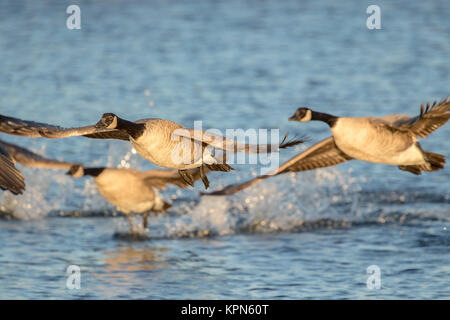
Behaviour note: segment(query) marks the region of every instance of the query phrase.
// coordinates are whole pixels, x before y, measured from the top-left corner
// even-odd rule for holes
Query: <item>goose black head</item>
[[[306,122],[312,120],[312,110],[308,108],[304,107],[301,107],[296,110],[296,112],[287,120],[292,121]]]
[[[107,129],[116,129],[117,127],[118,122],[118,118],[115,114],[111,113],[106,113],[104,114],[103,114],[101,119],[100,120],[95,126],[96,128]]]
[[[68,172],[66,172],[67,175],[71,175],[74,178],[80,178],[84,176],[84,169],[82,165],[74,164],[76,165],[72,165]]]

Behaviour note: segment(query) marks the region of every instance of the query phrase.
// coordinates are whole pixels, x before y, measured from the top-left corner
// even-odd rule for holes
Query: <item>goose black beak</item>
[[[95,128],[99,129],[104,128],[108,127],[106,126],[108,125],[104,123],[103,119],[100,120],[100,121],[95,124]]]
[[[102,128],[107,128],[114,120],[114,114],[108,113],[104,113],[106,114],[103,114],[101,119],[100,120],[95,126],[95,128],[101,129]]]
[[[70,169],[64,174],[68,175],[73,176],[80,166],[80,165],[75,164],[73,165],[72,165]]]
[[[295,121],[296,119],[296,114],[292,115],[289,119],[288,117],[288,121]]]

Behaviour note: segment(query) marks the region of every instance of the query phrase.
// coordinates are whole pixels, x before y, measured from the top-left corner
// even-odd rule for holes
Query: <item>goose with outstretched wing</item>
[[[302,143],[303,139],[294,139],[286,142],[287,134],[280,144],[253,144],[239,143],[231,139],[203,130],[195,130],[186,128],[175,122],[168,120],[151,118],[138,120],[134,122],[123,119],[112,113],[105,113],[96,125],[74,128],[66,128],[29,121],[25,121],[9,117],[0,118],[0,131],[12,134],[33,137],[60,138],[75,136],[84,136],[89,138],[106,139],[116,139],[130,141],[138,153],[151,162],[159,166],[172,169],[177,169],[179,173],[187,183],[193,186],[194,180],[187,169],[199,168],[202,181],[207,189],[209,182],[205,172],[205,167],[210,171],[231,171],[233,168],[213,155],[213,149],[218,149],[230,152],[261,153],[279,152],[280,149],[287,148]]]
[[[419,116],[414,117],[396,114],[378,118],[371,117],[353,118],[338,117],[323,113],[315,112],[308,108],[299,108],[289,120],[304,122],[314,120],[323,121],[330,126],[333,136],[325,139],[284,163],[277,169],[270,173],[239,184],[230,185],[221,190],[209,193],[201,193],[205,195],[229,195],[254,185],[272,176],[289,172],[298,172],[336,165],[353,159],[357,159],[372,162],[396,165],[402,170],[417,174],[423,171],[435,171],[443,168],[446,158],[442,155],[422,150],[418,142],[417,136],[424,138],[446,123],[450,117],[450,96],[440,102],[428,103],[425,108],[422,104]]]

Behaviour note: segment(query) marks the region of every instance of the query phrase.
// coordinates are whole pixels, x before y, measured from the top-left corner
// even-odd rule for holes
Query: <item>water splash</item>
[[[15,196],[8,192],[3,192],[0,196],[0,211],[6,212],[10,218],[23,220],[40,219],[44,218],[55,208],[64,208],[66,202],[70,194],[65,191],[73,188],[73,182],[66,176],[63,173],[52,170],[43,170],[26,168],[22,170],[26,178],[26,191],[21,195]]]

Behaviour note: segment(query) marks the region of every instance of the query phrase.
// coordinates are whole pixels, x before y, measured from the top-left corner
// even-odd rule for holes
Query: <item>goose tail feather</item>
[[[445,156],[438,154],[430,152],[424,151],[424,155],[427,162],[427,164],[423,165],[413,165],[399,166],[399,169],[418,175],[420,175],[422,171],[428,171],[428,172],[440,170],[444,168],[445,160]]]
[[[435,171],[444,168],[445,160],[445,156],[443,156],[443,155],[425,151],[424,153],[427,160],[431,168],[431,170],[426,170],[429,171]]]

